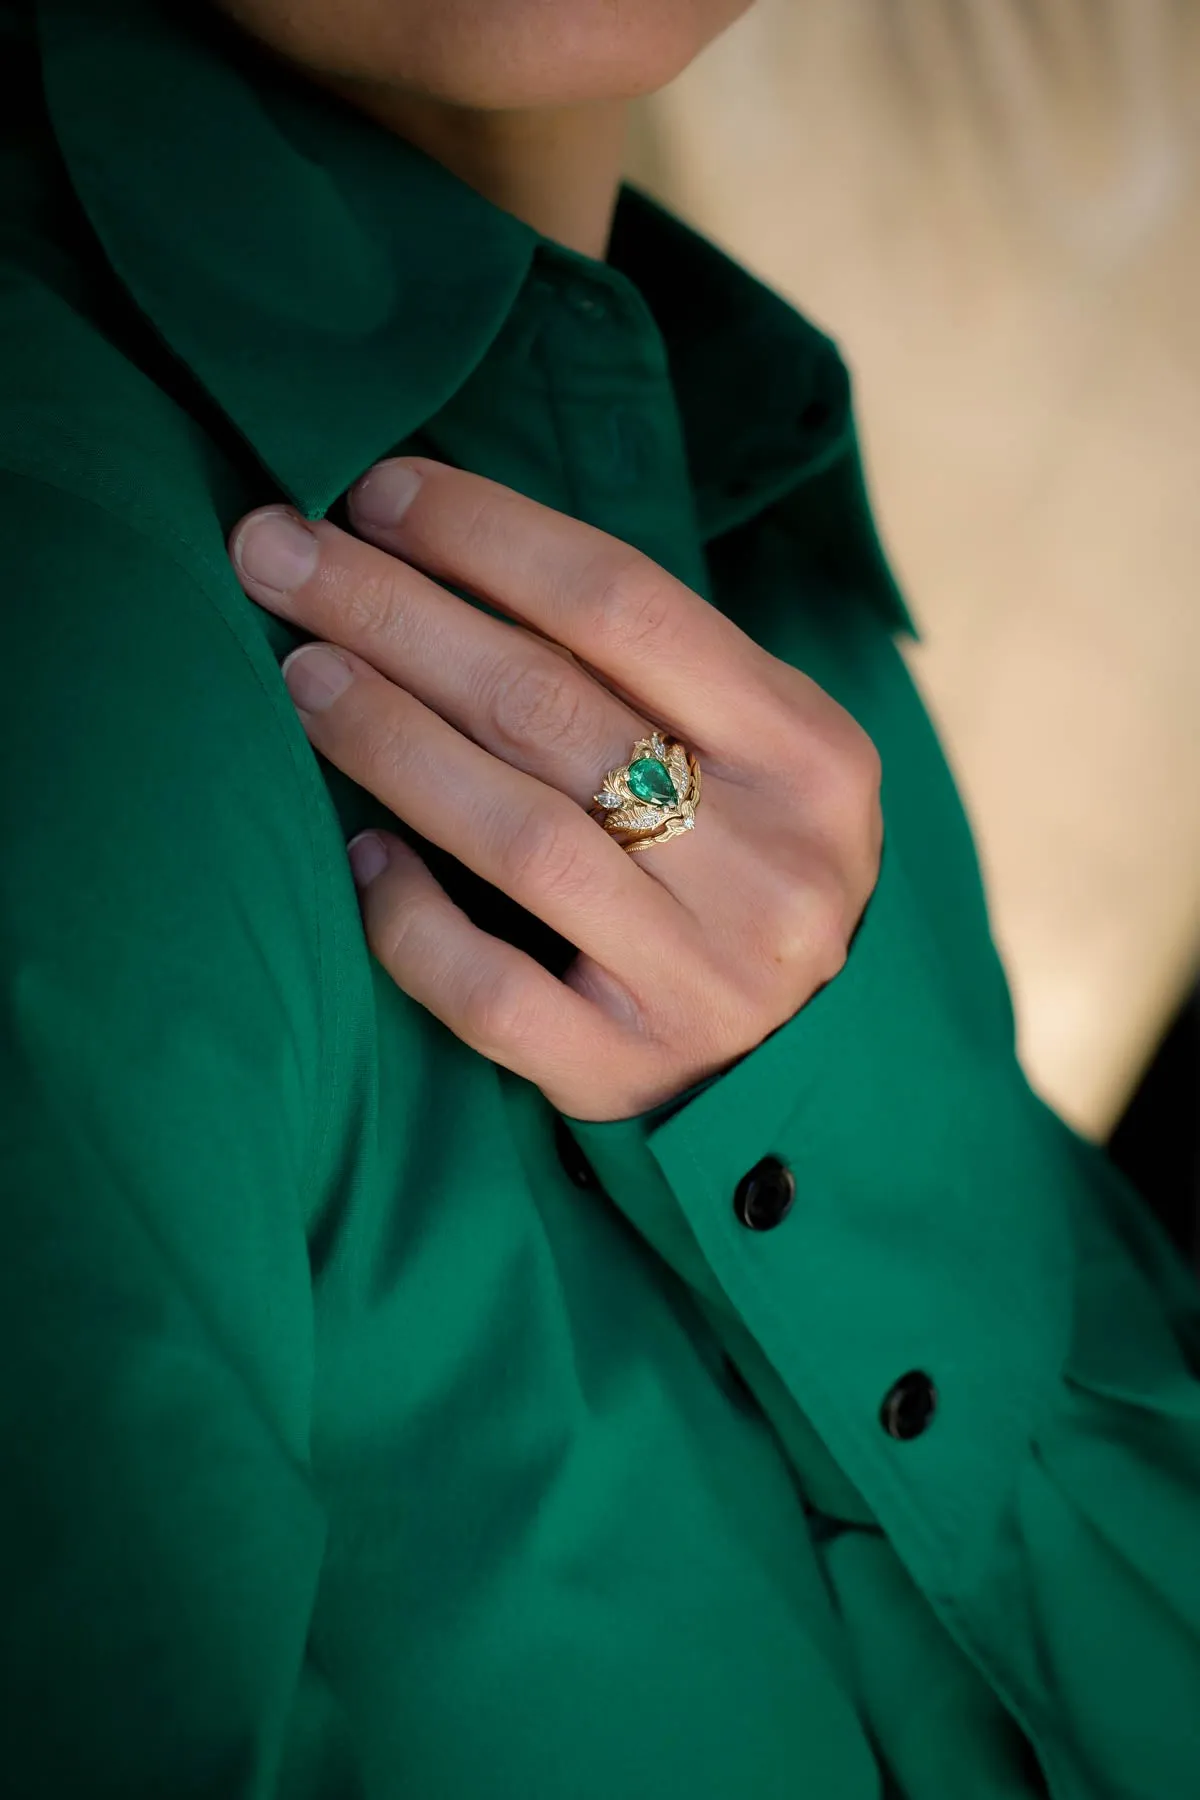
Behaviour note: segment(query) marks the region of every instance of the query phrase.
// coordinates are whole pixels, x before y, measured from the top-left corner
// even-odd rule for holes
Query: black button
[[[807,402],[798,415],[799,423],[803,430],[810,432],[817,432],[829,422],[833,409],[827,400],[815,398]]]
[[[884,1428],[891,1437],[900,1440],[909,1440],[921,1435],[932,1421],[937,1405],[937,1394],[933,1382],[923,1372],[913,1371],[902,1377],[890,1390],[882,1406],[880,1417]]]
[[[568,1177],[579,1187],[585,1189],[599,1189],[600,1182],[593,1168],[562,1119],[558,1116],[555,1123],[556,1150],[561,1164]]]
[[[734,1212],[740,1223],[752,1230],[766,1230],[777,1226],[791,1209],[795,1195],[795,1182],[791,1171],[776,1157],[770,1156],[763,1159],[742,1178],[737,1187],[734,1198]]]

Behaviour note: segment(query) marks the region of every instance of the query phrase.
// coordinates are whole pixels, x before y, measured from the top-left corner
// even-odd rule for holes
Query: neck
[[[624,158],[627,103],[620,101],[520,112],[470,111],[371,84],[330,82],[344,98],[437,160],[490,201],[553,240],[600,261],[606,256]]]

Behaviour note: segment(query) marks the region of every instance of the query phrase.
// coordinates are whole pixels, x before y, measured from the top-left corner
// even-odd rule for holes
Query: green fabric
[[[1014,1061],[1012,1016],[961,804],[894,640],[909,623],[869,516],[844,367],[829,339],[680,223],[626,188],[607,265],[553,246],[197,8],[160,0],[50,0],[0,7],[0,504],[8,681],[0,875],[0,1353],[3,1792],[17,1800],[469,1800],[996,1799],[1040,1792],[1031,1743],[1056,1800],[1159,1800],[1200,1791],[1200,1295],[1154,1225],[1106,1163],[1033,1098]],[[371,463],[403,445],[493,476],[644,549],[846,704],[881,748],[887,837],[881,881],[841,975],[728,1073],[633,1121],[569,1124],[602,1186],[576,1186],[556,1154],[556,1114],[537,1090],[472,1053],[392,984],[366,949],[344,843],[368,824],[407,830],[312,751],[278,673],[300,635],[243,596],[223,544],[240,514],[280,496],[320,518]],[[570,946],[427,845],[446,886],[477,919],[559,968]],[[776,1230],[747,1232],[731,1204],[740,1177],[766,1154],[792,1167],[798,1198]],[[880,1427],[884,1395],[909,1370],[929,1372],[940,1404],[925,1435],[899,1443]]]

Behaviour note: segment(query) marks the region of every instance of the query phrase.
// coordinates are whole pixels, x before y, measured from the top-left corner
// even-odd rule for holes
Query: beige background
[[[762,0],[666,93],[640,105],[631,141],[630,173],[791,297],[839,340],[854,370],[865,451],[884,536],[925,640],[909,659],[942,732],[980,839],[998,939],[1014,986],[1023,1060],[1034,1084],[1084,1132],[1106,1134],[1192,976],[1200,947],[1200,46],[1200,5],[1160,0]]]

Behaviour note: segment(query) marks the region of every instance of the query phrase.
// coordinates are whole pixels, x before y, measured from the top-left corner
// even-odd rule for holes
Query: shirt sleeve
[[[743,1342],[762,1360],[764,1404],[791,1410],[776,1421],[802,1475],[829,1489],[832,1463],[852,1496],[848,1514],[877,1520],[929,1603],[1035,1741],[1048,1775],[1071,1768],[1075,1791],[1140,1800],[1200,1789],[1200,1292],[1149,1213],[1100,1151],[1078,1137],[1028,1089],[1007,1035],[988,1026],[952,977],[899,857],[888,846],[876,890],[842,972],[777,1033],[665,1118],[568,1123],[612,1198],[692,1287],[733,1348]],[[743,1177],[764,1158],[777,1158],[795,1181],[794,1201],[768,1229],[748,1229],[735,1202]]]
[[[286,734],[272,723],[265,642],[258,670],[217,606],[167,552],[91,502],[14,475],[0,477],[7,616],[0,882],[0,1177],[0,1404],[6,1468],[0,1490],[0,1624],[6,1793],[16,1800],[76,1797],[348,1800],[362,1792],[345,1715],[307,1649],[327,1529],[308,1463],[313,1314],[304,1222],[321,1127],[318,926],[304,816]]]

